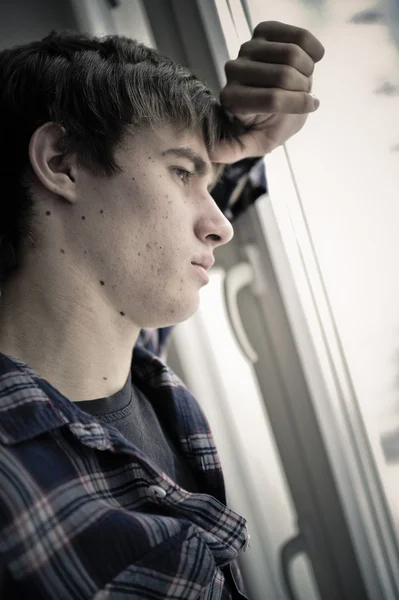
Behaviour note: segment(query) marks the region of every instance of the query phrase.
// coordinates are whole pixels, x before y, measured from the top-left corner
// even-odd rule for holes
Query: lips
[[[196,273],[201,279],[205,284],[209,283],[210,279],[209,275],[207,271],[204,267],[199,264],[191,263],[195,267],[194,270]]]
[[[214,257],[212,256],[203,256],[201,257],[197,257],[192,261],[192,264],[203,267],[207,272],[213,265],[215,261]]]

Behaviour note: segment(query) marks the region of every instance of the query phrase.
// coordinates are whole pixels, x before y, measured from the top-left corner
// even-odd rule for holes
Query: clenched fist
[[[251,40],[242,45],[237,58],[226,63],[225,68],[227,83],[220,93],[220,102],[245,124],[255,125],[255,129],[241,137],[242,147],[236,142],[223,141],[219,143],[210,157],[213,162],[232,163],[247,157],[265,155],[284,143],[301,129],[307,120],[309,114],[318,108],[319,102],[311,93],[315,64],[323,58],[325,49],[318,39],[307,30],[283,23],[270,21],[261,23],[255,28]]]

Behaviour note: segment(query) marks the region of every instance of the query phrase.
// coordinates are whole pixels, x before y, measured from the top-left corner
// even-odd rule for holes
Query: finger
[[[294,91],[301,91],[310,92],[311,88],[311,82],[310,78],[305,76],[295,68],[288,65],[274,64],[258,62],[244,58],[239,58],[225,63],[225,70],[228,81],[235,81],[246,85],[258,87],[277,88]]]
[[[313,59],[300,47],[296,44],[288,43],[269,42],[263,39],[254,39],[241,46],[238,57],[246,57],[259,62],[268,62],[278,64],[284,64],[289,65],[295,68],[301,73],[307,77],[313,74],[315,66]]]
[[[263,88],[247,86],[243,86],[238,84],[229,84],[220,91],[220,103],[233,113],[242,114],[268,114],[272,113],[295,114],[306,114],[314,111],[319,105],[311,94],[301,91],[288,91],[277,88]]]
[[[325,48],[315,36],[307,30],[302,28],[275,21],[266,21],[258,24],[253,33],[253,38],[262,38],[268,41],[275,42],[295,44],[299,46],[317,63],[322,59],[325,53]]]

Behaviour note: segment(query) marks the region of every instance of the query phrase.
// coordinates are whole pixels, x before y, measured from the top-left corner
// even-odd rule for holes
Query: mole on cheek
[[[101,286],[102,285],[105,285],[104,281],[100,281]]]
[[[85,216],[80,217],[83,219],[81,220],[85,220]]]
[[[46,211],[46,215],[51,215],[51,212],[50,211]]]

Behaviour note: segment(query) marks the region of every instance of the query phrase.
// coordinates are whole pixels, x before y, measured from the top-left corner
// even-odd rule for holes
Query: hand
[[[322,44],[307,30],[282,23],[270,21],[260,23],[255,29],[251,40],[242,45],[237,58],[226,63],[225,68],[227,83],[220,93],[220,101],[222,105],[239,118],[242,123],[254,126],[254,130],[243,134],[240,138],[243,148],[235,141],[221,141],[210,156],[211,162],[232,163],[247,157],[265,155],[284,143],[303,128],[310,112],[317,110],[320,102],[311,95],[313,75],[315,64],[323,58],[325,50]]]

